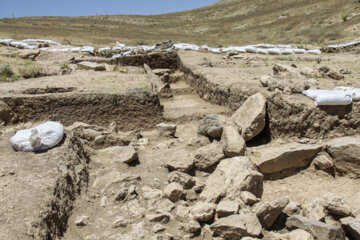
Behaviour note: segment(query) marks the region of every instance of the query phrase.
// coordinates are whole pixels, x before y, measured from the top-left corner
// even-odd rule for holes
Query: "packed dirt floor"
[[[277,56],[254,54],[218,54],[181,51],[172,53],[168,65],[160,66],[153,59],[162,59],[166,63],[167,53],[152,53],[145,56],[132,56],[113,62],[83,53],[60,53],[42,52],[31,62],[20,57],[24,50],[0,46],[0,63],[11,65],[19,79],[0,81],[0,239],[82,239],[89,240],[122,239],[267,239],[272,240],[307,239],[360,239],[360,103],[355,101],[350,106],[315,106],[314,101],[300,93],[307,89],[332,89],[339,86],[360,87],[357,48],[347,52],[324,54],[320,56],[305,55]],[[46,121],[58,121],[65,125],[65,137],[59,145],[44,152],[17,152],[12,148],[9,140],[18,130],[34,127]],[[19,68],[39,66],[42,74],[25,78]],[[329,68],[327,76],[320,69]],[[87,62],[85,68],[81,62]]]

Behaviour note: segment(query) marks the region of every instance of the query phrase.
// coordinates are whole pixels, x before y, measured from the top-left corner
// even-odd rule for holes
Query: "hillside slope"
[[[194,10],[169,14],[148,16],[118,16],[66,17],[37,17],[0,20],[0,37],[9,37],[18,39],[30,37],[35,38],[46,38],[74,44],[93,44],[99,46],[109,44],[117,40],[130,44],[142,43],[147,44],[152,44],[162,40],[171,39],[176,42],[186,42],[198,44],[208,44],[212,46],[225,45],[238,45],[263,42],[270,43],[279,43],[318,44],[340,42],[360,38],[360,1],[356,0],[228,0],[223,0],[212,5]]]

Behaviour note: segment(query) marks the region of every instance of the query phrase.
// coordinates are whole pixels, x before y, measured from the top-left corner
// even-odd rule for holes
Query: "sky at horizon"
[[[218,0],[148,0],[97,0],[63,0],[59,1],[53,0],[1,0],[0,18],[24,17],[39,16],[81,16],[104,15],[147,15],[162,14],[188,10],[205,6],[218,2]]]

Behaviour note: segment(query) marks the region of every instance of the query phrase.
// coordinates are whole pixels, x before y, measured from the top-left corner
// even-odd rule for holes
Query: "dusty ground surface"
[[[56,164],[67,153],[65,144],[39,154],[15,152],[10,146],[9,139],[17,129],[33,126],[37,123],[45,121],[68,111],[67,115],[72,121],[59,118],[68,128],[75,120],[101,126],[91,126],[90,136],[82,137],[71,152],[84,152],[90,156],[89,163],[84,160],[89,178],[85,178],[78,192],[68,199],[72,207],[67,208],[67,217],[60,230],[51,232],[51,239],[188,239],[213,239],[213,233],[208,226],[213,222],[201,223],[201,229],[193,236],[182,227],[189,222],[189,209],[202,201],[195,189],[210,179],[211,173],[195,170],[186,175],[196,181],[195,187],[184,190],[182,199],[173,203],[163,195],[170,174],[166,164],[171,159],[185,162],[202,145],[209,145],[210,141],[198,137],[197,130],[201,119],[208,114],[218,114],[228,118],[252,93],[260,92],[268,98],[268,119],[266,132],[270,128],[270,139],[249,142],[245,155],[249,156],[254,146],[271,140],[276,145],[276,141],[308,141],[317,142],[343,136],[358,136],[359,103],[355,102],[334,128],[328,128],[326,133],[311,127],[315,120],[326,128],[343,109],[335,114],[330,114],[329,110],[316,108],[313,101],[300,94],[283,91],[270,91],[259,84],[262,75],[271,75],[274,64],[296,65],[298,70],[307,67],[315,70],[324,65],[339,72],[344,67],[352,72],[344,76],[345,80],[338,81],[314,75],[318,88],[330,89],[342,85],[359,87],[360,68],[356,62],[358,57],[355,51],[348,53],[283,57],[242,54],[237,58],[207,53],[178,52],[181,63],[178,70],[183,70],[186,74],[170,84],[173,94],[171,98],[141,98],[133,99],[129,91],[152,91],[149,77],[141,67],[121,66],[108,66],[106,71],[81,70],[68,61],[73,57],[82,58],[79,54],[41,54],[34,63],[43,67],[55,65],[59,66],[54,75],[25,79],[20,76],[18,81],[0,83],[1,98],[17,111],[18,120],[1,125],[0,145],[3,150],[0,154],[0,193],[0,239],[31,239],[26,225],[41,211],[44,199],[54,196],[53,191],[56,185],[55,177],[61,176]],[[332,192],[344,199],[350,206],[354,217],[360,216],[358,179],[346,175],[340,176],[315,169],[313,165],[308,165],[292,175],[276,180],[264,180],[262,202],[275,200],[286,196],[302,205],[308,204],[315,198]],[[116,130],[140,130],[141,136],[121,144],[103,144],[107,146],[134,144],[140,161],[134,165],[120,164],[115,166],[110,164],[112,157],[102,156],[101,147],[91,148],[96,143],[94,135],[117,137],[126,134]],[[155,126],[160,121],[178,124],[175,137],[161,137]],[[5,56],[10,48],[0,47],[1,59],[16,69],[21,59]],[[68,99],[77,104],[79,115],[71,108],[60,109],[58,103]],[[283,109],[301,109],[297,112],[281,112],[277,98],[285,99]],[[21,115],[22,107],[34,105],[31,114]],[[61,67],[65,62],[72,71],[63,75]],[[261,239],[270,239],[268,230],[263,229]],[[66,92],[52,92],[48,89],[65,89],[74,88]],[[39,99],[51,104],[49,108],[40,106]],[[127,103],[122,105],[113,104],[119,95],[124,97],[117,101]],[[306,130],[294,128],[300,123],[308,126]],[[266,139],[269,134],[263,131],[258,137]],[[7,99],[14,99],[21,104],[13,104]],[[243,209],[254,210],[251,206],[242,206]],[[154,220],[154,214],[160,214],[160,219]],[[20,122],[26,122],[36,120],[26,126]],[[103,111],[114,107],[115,112]],[[61,214],[55,208],[53,215]],[[88,93],[90,98],[81,98]],[[126,116],[120,122],[119,116]],[[108,127],[114,121],[116,126]],[[52,221],[47,227],[51,229]]]

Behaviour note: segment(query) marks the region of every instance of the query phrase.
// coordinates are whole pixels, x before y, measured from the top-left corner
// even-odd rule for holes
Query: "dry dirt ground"
[[[185,190],[180,200],[173,202],[162,195],[171,174],[166,166],[167,161],[186,162],[198,148],[211,144],[208,139],[197,135],[199,123],[207,114],[216,114],[229,118],[253,93],[260,92],[268,99],[266,128],[254,140],[247,143],[246,155],[250,157],[262,144],[271,142],[275,148],[290,141],[323,144],[333,138],[345,136],[359,136],[359,102],[354,102],[351,109],[323,108],[316,107],[313,101],[300,94],[276,87],[270,90],[259,81],[263,75],[272,76],[275,64],[292,65],[302,82],[312,78],[316,83],[313,88],[330,89],[339,86],[359,87],[360,67],[357,63],[359,56],[356,48],[349,52],[326,54],[319,56],[265,56],[257,54],[242,54],[228,57],[224,54],[199,53],[182,51],[178,52],[179,64],[169,78],[177,80],[170,83],[173,95],[169,98],[159,98],[157,93],[152,91],[152,81],[142,66],[116,66],[104,63],[105,71],[81,70],[72,59],[90,59],[88,54],[53,53],[43,52],[30,65],[18,57],[14,49],[0,46],[0,58],[3,63],[7,63],[17,72],[18,67],[40,65],[44,76],[24,79],[19,72],[19,79],[11,82],[0,82],[1,101],[11,107],[11,115],[0,128],[0,239],[128,239],[232,239],[217,237],[209,227],[214,219],[198,226],[189,220],[189,210],[198,203],[204,202],[198,195],[212,174],[196,169],[186,176],[194,181],[195,186]],[[359,200],[360,196],[358,176],[317,170],[312,163],[298,170],[294,173],[277,179],[264,178],[261,202],[272,201],[286,197],[304,206],[330,192],[339,196],[350,206],[353,217],[360,217]],[[66,128],[66,139],[58,146],[45,152],[37,153],[14,152],[8,139],[18,130],[31,127],[48,120],[62,121]],[[112,164],[114,156],[107,155],[101,150],[111,146],[126,146],[133,143],[137,151],[139,159],[137,165]],[[338,73],[343,68],[352,71],[342,80],[336,80],[319,75],[318,68],[326,66]],[[175,137],[161,137],[155,126],[161,122],[178,124]],[[271,232],[288,233],[287,229],[263,229],[259,239],[288,239],[274,237]],[[340,225],[327,219],[321,219],[329,224]],[[75,122],[83,122],[91,125],[74,125]],[[243,210],[254,208],[240,204]],[[298,72],[308,70],[304,76]],[[194,231],[187,229],[190,224]],[[3,116],[8,113],[2,109]]]

